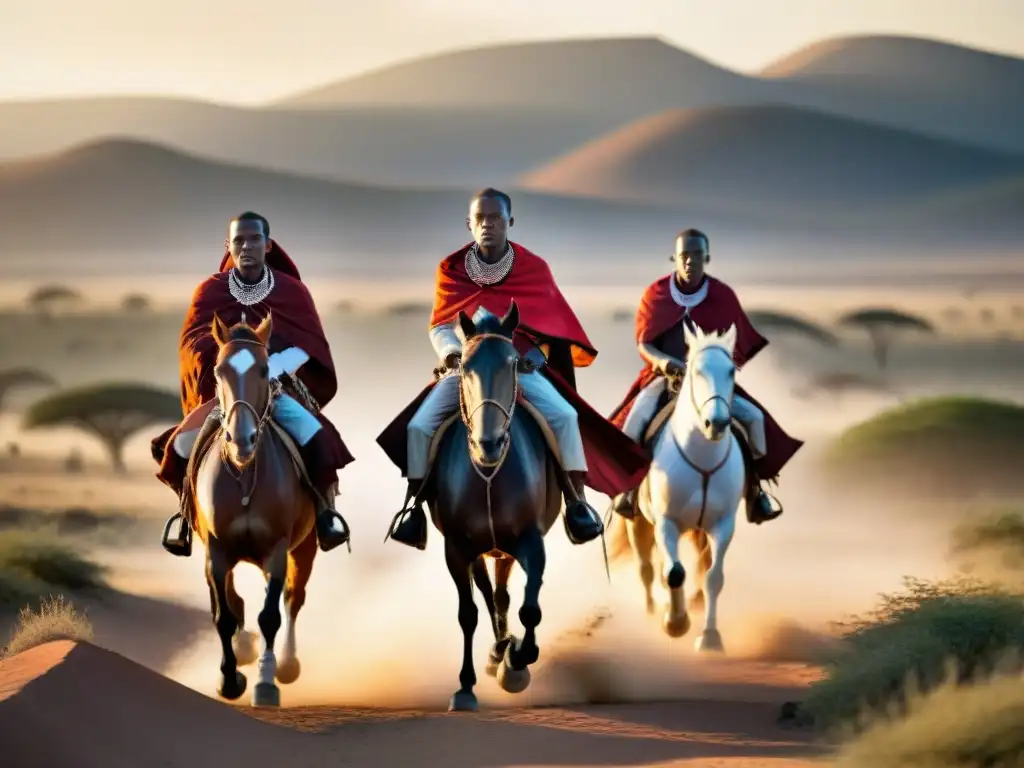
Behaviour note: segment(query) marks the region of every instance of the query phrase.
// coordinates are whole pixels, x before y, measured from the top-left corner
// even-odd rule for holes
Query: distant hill
[[[432,106],[550,108],[620,113],[636,116],[672,106],[701,106],[710,100],[716,103],[744,103],[755,95],[756,84],[748,78],[715,65],[654,37],[546,41],[496,45],[455,51],[410,60],[298,94],[279,102],[283,105],[321,108],[342,106],[394,104]]]
[[[867,220],[894,205],[969,185],[993,182],[1024,172],[1024,157],[990,151],[810,110],[776,106],[667,111],[622,128],[522,177],[524,188],[552,193],[682,205],[696,203],[789,216],[801,210],[813,217],[827,215],[846,220]]]
[[[801,87],[793,93],[793,103],[833,110],[841,114],[882,122],[890,125],[1024,154],[1024,73],[1024,59],[979,50],[935,40],[903,36],[851,36],[820,41],[788,55],[764,69],[759,75],[773,83]]]

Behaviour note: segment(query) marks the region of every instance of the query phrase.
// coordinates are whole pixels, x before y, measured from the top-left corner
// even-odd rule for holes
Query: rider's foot
[[[581,475],[573,473],[569,475],[573,486],[575,499],[567,494],[565,500],[566,506],[564,514],[564,522],[567,536],[574,545],[580,545],[591,541],[601,536],[604,530],[604,524],[597,512],[589,505],[584,496],[584,486]]]
[[[328,552],[339,546],[348,542],[350,537],[350,528],[340,513],[330,507],[324,507],[318,511],[316,522],[316,531],[319,548],[324,552]]]
[[[613,500],[613,511],[626,519],[632,519],[634,516],[634,511],[635,489],[632,489],[616,496]]]
[[[748,521],[759,525],[765,522],[773,520],[779,517],[783,512],[782,506],[777,501],[773,504],[772,497],[762,489],[759,489],[755,498],[748,505]]]
[[[190,557],[192,550],[192,532],[190,524],[179,512],[174,514],[166,523],[161,543],[164,549],[172,555],[182,557]],[[180,521],[177,535],[171,537],[171,529],[176,521]]]
[[[404,511],[401,521],[390,533],[389,537],[395,541],[420,550],[425,550],[427,544],[428,528],[426,514],[421,501],[417,500],[414,506]],[[410,480],[408,498],[413,498],[420,485],[420,480]]]

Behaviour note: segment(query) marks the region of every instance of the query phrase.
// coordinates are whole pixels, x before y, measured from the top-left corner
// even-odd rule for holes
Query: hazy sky
[[[238,103],[256,103],[391,62],[441,50],[508,40],[645,34],[658,35],[707,59],[743,71],[753,71],[814,40],[844,34],[887,33],[935,37],[1024,57],[1024,0],[626,0],[198,0],[0,0],[0,99],[99,93],[171,94]]]

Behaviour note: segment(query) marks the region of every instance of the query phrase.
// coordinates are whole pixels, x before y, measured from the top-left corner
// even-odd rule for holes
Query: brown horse
[[[215,315],[211,331],[219,349],[215,369],[222,423],[212,447],[200,461],[193,489],[194,529],[207,548],[206,572],[214,622],[222,644],[220,696],[235,701],[246,691],[246,677],[236,668],[256,660],[255,638],[244,631],[244,603],[233,585],[233,569],[240,561],[254,564],[262,570],[267,582],[265,601],[257,620],[264,643],[259,658],[259,679],[252,696],[253,706],[280,706],[280,693],[274,681],[286,684],[298,679],[300,670],[295,641],[295,620],[303,605],[316,553],[315,508],[289,450],[269,418],[275,393],[269,378],[268,345],[273,329],[270,314],[254,329],[243,322],[229,328]],[[280,607],[282,592],[286,609],[286,641],[280,662],[275,658],[274,643],[282,622]]]
[[[539,375],[518,353],[511,339],[520,319],[514,302],[503,319],[484,312],[476,323],[462,312],[459,321],[465,340],[460,376],[461,418],[443,435],[438,452],[428,502],[433,522],[444,537],[446,562],[459,594],[458,620],[464,636],[460,689],[451,697],[449,711],[472,711],[477,708],[472,643],[479,614],[473,598],[473,581],[481,592],[490,615],[495,637],[487,669],[507,692],[517,693],[526,689],[530,680],[529,666],[539,659],[535,631],[541,620],[539,595],[546,563],[544,536],[561,512],[562,494],[552,454],[536,420],[518,407],[518,375]],[[516,561],[526,572],[525,596],[519,615],[525,630],[522,640],[508,634],[508,577]],[[491,582],[484,557],[495,559],[495,588]]]

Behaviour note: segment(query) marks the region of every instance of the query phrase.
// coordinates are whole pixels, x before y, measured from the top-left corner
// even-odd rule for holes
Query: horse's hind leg
[[[237,668],[237,662],[232,642],[238,627],[238,620],[234,613],[230,610],[226,587],[229,574],[236,563],[224,553],[223,549],[214,537],[210,537],[207,546],[206,574],[211,593],[211,602],[214,623],[221,641],[222,649],[222,661],[221,665],[222,681],[218,691],[219,695],[228,700],[236,700],[246,691],[246,678]]]
[[[281,539],[261,565],[267,580],[264,606],[257,618],[263,641],[258,666],[258,681],[253,691],[252,702],[253,706],[276,707],[280,705],[280,692],[275,683],[276,663],[274,648],[276,636],[282,622],[280,606],[288,564],[288,539]]]
[[[464,636],[463,653],[463,662],[459,677],[460,688],[451,698],[448,711],[476,711],[478,704],[473,690],[477,681],[473,660],[473,639],[478,620],[478,610],[474,600],[471,573],[471,562],[466,559],[449,540],[445,538],[445,554],[447,566],[457,588],[459,600],[458,620]]]
[[[692,612],[704,612],[706,606],[705,591],[706,575],[712,564],[711,550],[707,533],[701,529],[693,529],[687,532],[686,537],[693,543],[697,556],[697,572],[693,581],[695,590],[688,600],[688,609]]]
[[[655,603],[653,595],[654,567],[652,558],[655,540],[654,528],[643,515],[637,514],[634,518],[625,521],[628,537],[633,550],[637,557],[639,564],[639,573],[645,594],[646,612],[651,615],[655,609]]]
[[[708,533],[711,558],[711,563],[704,580],[704,590],[706,598],[705,617],[705,627],[701,635],[696,641],[695,646],[698,651],[723,651],[724,647],[717,626],[718,601],[724,585],[724,560],[735,531],[735,514],[730,514],[722,518]]]
[[[539,527],[530,525],[524,530],[517,544],[515,557],[526,573],[526,582],[523,604],[519,612],[519,617],[525,631],[522,641],[512,640],[508,646],[502,663],[498,670],[497,679],[503,689],[511,693],[521,692],[528,687],[530,680],[529,666],[539,659],[539,648],[536,641],[536,629],[542,618],[539,595],[546,566],[546,552],[542,533]]]
[[[473,580],[481,594],[489,614],[496,641],[499,637],[497,615],[493,587],[488,572],[485,558],[481,556],[476,559],[471,568]],[[488,675],[495,676],[498,661],[493,660],[493,649],[488,660],[486,671]]]
[[[296,630],[296,619],[306,600],[306,587],[311,576],[313,565],[317,552],[317,543],[316,534],[313,530],[292,552],[288,558],[287,576],[283,594],[285,606],[284,623],[285,639],[281,657],[278,661],[276,672],[276,680],[283,684],[289,684],[298,679],[301,669],[300,663],[297,657]]]
[[[508,583],[515,559],[505,556],[495,560],[495,585],[494,592],[495,614],[495,635],[496,641],[489,654],[487,669],[487,675],[495,676],[511,639],[508,630],[508,612],[510,608],[510,597],[508,589]]]
[[[670,518],[664,516],[659,518],[655,526],[655,536],[663,557],[664,579],[670,598],[669,607],[663,618],[663,628],[668,635],[675,638],[682,637],[689,631],[690,621],[686,608],[683,588],[686,575],[685,570],[679,558],[679,545],[680,533],[677,524]]]
[[[238,625],[234,638],[234,650],[238,666],[246,666],[253,663],[258,655],[256,635],[245,630],[245,608],[244,601],[235,588],[234,571],[229,571],[226,578],[225,590],[228,607],[236,618]]]

